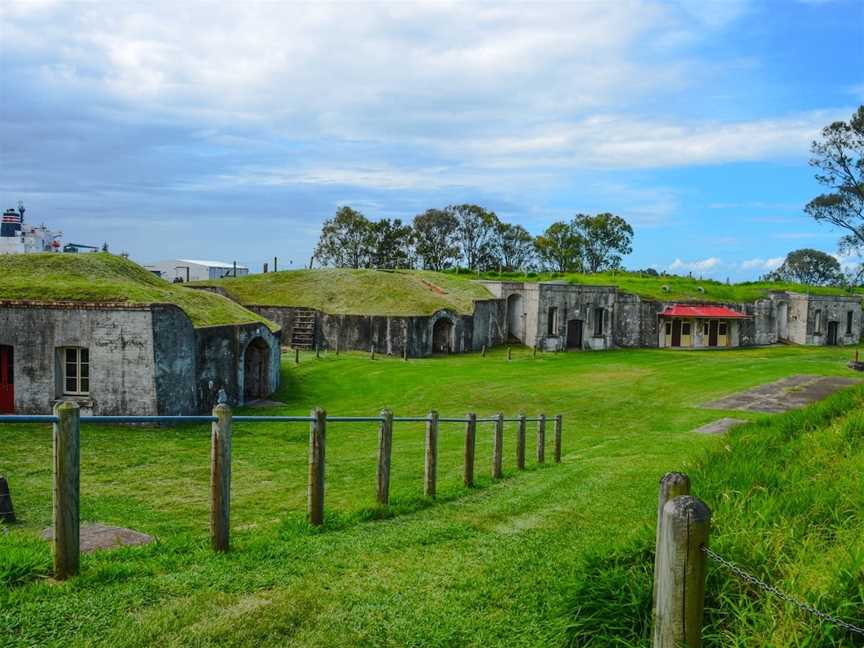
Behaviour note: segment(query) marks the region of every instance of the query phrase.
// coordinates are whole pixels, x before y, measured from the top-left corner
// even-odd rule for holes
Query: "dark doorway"
[[[14,412],[14,366],[13,347],[9,346],[0,346],[0,413],[10,413]]]
[[[569,320],[567,326],[567,340],[566,344],[567,348],[576,349],[581,349],[583,344],[583,320],[576,319],[572,320]]]
[[[244,399],[254,399],[265,398],[270,392],[269,370],[270,364],[270,347],[261,337],[253,339],[246,348],[244,356]]]
[[[681,343],[681,332],[682,326],[681,320],[675,319],[672,323],[672,332],[671,347],[680,347]]]
[[[709,334],[708,347],[716,347],[718,344],[718,328],[719,324],[717,320],[711,320],[709,324]]]
[[[450,353],[453,349],[452,341],[453,333],[453,321],[443,318],[436,321],[433,328],[433,353]]]
[[[837,345],[838,341],[838,322],[834,321],[828,322],[827,335],[827,339],[826,344],[832,346]]]

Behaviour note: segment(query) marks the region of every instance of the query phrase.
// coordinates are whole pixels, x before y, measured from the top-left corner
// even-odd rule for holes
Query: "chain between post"
[[[707,547],[703,545],[701,549],[708,557],[723,566],[740,579],[759,588],[796,607],[800,610],[818,618],[823,621],[830,623],[853,633],[864,636],[864,629],[817,609],[808,603],[799,600],[771,585],[752,575]]]

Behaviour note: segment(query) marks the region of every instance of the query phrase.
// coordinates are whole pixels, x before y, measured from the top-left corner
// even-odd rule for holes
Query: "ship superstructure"
[[[25,209],[20,200],[17,209],[13,208],[7,209],[3,214],[0,223],[0,254],[44,252],[59,252],[61,248],[61,242],[62,232],[48,229],[44,224],[37,226],[28,225],[25,221]]]

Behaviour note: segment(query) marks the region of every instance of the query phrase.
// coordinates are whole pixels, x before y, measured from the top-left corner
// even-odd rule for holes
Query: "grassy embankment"
[[[682,301],[723,302],[750,302],[764,297],[771,291],[792,291],[829,295],[844,295],[849,293],[840,288],[811,287],[788,283],[750,282],[735,284],[678,276],[651,277],[626,272],[587,274],[527,273],[489,273],[361,270],[339,269],[316,269],[278,272],[217,280],[197,283],[222,287],[233,299],[245,305],[304,306],[335,314],[424,315],[446,307],[463,314],[473,312],[473,300],[491,298],[489,291],[472,280],[485,279],[496,281],[557,281],[588,285],[613,285],[625,292],[636,294],[647,299]]]
[[[486,477],[470,492],[461,486],[462,426],[442,428],[438,503],[422,498],[423,425],[398,425],[395,429],[392,512],[373,506],[376,430],[370,425],[332,425],[327,433],[328,524],[321,530],[310,529],[303,520],[307,431],[303,425],[235,425],[232,505],[233,551],[213,556],[207,542],[209,431],[203,426],[168,429],[85,427],[82,436],[82,518],[126,526],[157,535],[158,544],[85,555],[80,577],[62,585],[46,580],[51,556],[37,533],[50,523],[50,430],[43,426],[4,426],[0,471],[9,477],[20,521],[0,538],[0,643],[125,645],[444,646],[644,645],[645,595],[650,596],[650,541],[658,479],[666,470],[690,471],[698,494],[715,509],[714,547],[792,592],[853,619],[862,617],[861,562],[862,557],[860,391],[810,412],[788,416],[744,415],[757,423],[731,438],[696,436],[691,429],[724,414],[697,407],[709,399],[796,373],[845,374],[849,349],[779,347],[718,352],[666,352],[651,350],[532,356],[520,350],[509,364],[502,352],[409,361],[305,355],[300,367],[285,366],[280,397],[287,405],[272,412],[299,413],[319,404],[335,414],[369,414],[389,405],[399,414],[540,411],[565,414],[564,463],[517,474],[514,468],[514,430],[508,425],[505,442],[505,479],[494,484]],[[710,646],[854,646],[847,635],[804,622],[796,613],[753,593],[711,568]],[[478,472],[488,476],[491,432],[487,425],[479,431]]]
[[[482,285],[466,280],[463,276],[421,271],[388,271],[336,269],[316,269],[278,272],[195,283],[222,287],[233,299],[245,305],[300,306],[317,309],[332,314],[383,315],[429,315],[440,309],[450,309],[463,314],[470,314],[474,311],[473,301],[493,297]]]
[[[121,257],[103,253],[67,254],[46,253],[22,255],[0,255],[0,299],[47,301],[154,303],[174,303],[189,316],[195,327],[253,322],[260,321],[275,329],[276,325],[224,297],[166,282],[138,265]]]

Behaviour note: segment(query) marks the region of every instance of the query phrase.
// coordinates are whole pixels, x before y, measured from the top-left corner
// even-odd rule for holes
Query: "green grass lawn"
[[[246,413],[306,413],[316,405],[338,415],[366,415],[390,406],[397,415],[422,414],[433,408],[446,415],[528,412],[564,415],[564,462],[515,472],[515,429],[508,424],[505,437],[505,480],[490,482],[492,428],[487,423],[478,432],[478,488],[461,487],[462,425],[441,425],[438,502],[422,498],[423,424],[397,424],[394,431],[392,511],[374,507],[377,432],[374,425],[330,424],[327,440],[327,525],[312,530],[304,521],[307,438],[306,425],[235,424],[231,553],[216,557],[208,547],[209,430],[203,425],[170,429],[85,427],[82,432],[82,519],[126,526],[158,536],[158,543],[85,555],[80,576],[63,584],[49,580],[50,550],[37,534],[51,522],[51,443],[49,427],[4,425],[0,472],[8,477],[20,522],[0,535],[0,644],[371,646],[447,646],[644,645],[644,574],[650,575],[650,531],[656,512],[657,482],[666,470],[691,471],[696,492],[717,511],[715,546],[781,580],[789,590],[837,608],[845,591],[861,594],[860,563],[849,562],[840,539],[861,537],[861,434],[843,422],[862,395],[837,397],[811,417],[744,415],[757,423],[727,438],[695,435],[692,429],[729,413],[700,409],[701,402],[793,374],[846,374],[850,349],[778,347],[715,352],[626,351],[532,355],[520,349],[508,364],[505,352],[402,361],[350,353],[284,364],[281,398],[288,406]],[[709,646],[854,646],[843,634],[801,624],[795,614],[715,575],[717,598]],[[821,474],[812,484],[848,493],[790,503],[758,498],[766,490],[784,488],[787,467],[792,498],[807,490],[809,464]],[[852,476],[829,483],[831,462]],[[740,626],[752,640],[741,644],[732,631]],[[828,441],[818,436],[819,425],[835,430]],[[850,618],[861,617],[860,606],[841,610]],[[864,549],[857,539],[851,549],[860,559]]]
[[[0,255],[0,300],[68,301],[79,302],[124,302],[140,304],[171,303],[180,307],[197,327],[254,322],[263,322],[273,330],[278,329],[276,325],[222,296],[169,283],[127,259],[106,253],[62,254],[52,253]]]

